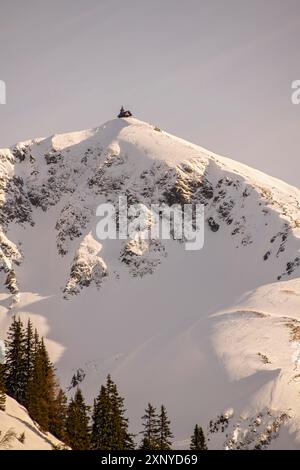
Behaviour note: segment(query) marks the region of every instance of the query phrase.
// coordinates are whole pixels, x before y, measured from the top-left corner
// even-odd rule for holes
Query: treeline
[[[43,340],[33,326],[30,320],[24,325],[21,320],[14,317],[9,329],[5,346],[5,363],[0,365],[0,410],[5,410],[5,393],[13,398],[26,407],[32,419],[38,424],[42,431],[51,433],[74,450],[132,450],[136,448],[147,450],[171,450],[173,436],[166,408],[163,404],[158,411],[149,403],[142,417],[142,430],[139,437],[129,432],[129,421],[124,403],[124,398],[120,396],[116,385],[108,374],[105,385],[102,385],[92,407],[88,406],[78,386],[73,397],[68,401],[67,396],[60,386]],[[205,437],[201,426],[196,425],[189,445],[192,450],[207,450]]]

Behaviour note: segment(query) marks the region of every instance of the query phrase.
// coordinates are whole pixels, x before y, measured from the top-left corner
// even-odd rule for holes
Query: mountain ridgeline
[[[177,419],[173,429],[175,447],[188,447],[191,430],[196,422],[204,424],[204,435],[210,435],[209,448],[254,448],[262,444],[271,448],[299,448],[300,411],[298,393],[299,378],[300,304],[300,254],[300,193],[298,189],[251,168],[173,136],[157,127],[130,117],[109,121],[98,128],[30,140],[0,151],[0,344],[0,349],[14,316],[25,321],[29,316],[43,338],[63,389],[73,392],[72,378],[79,370],[80,386],[88,404],[92,401],[110,373],[124,392],[134,433],[140,427],[140,411],[145,405],[145,398],[152,403],[168,403],[168,412]],[[204,208],[204,244],[202,250],[188,251],[180,240],[149,239],[101,240],[96,236],[97,208],[102,203],[118,204],[119,196],[126,196],[129,206],[138,203],[147,209],[153,204],[176,205],[183,210],[185,204],[201,204]],[[194,443],[202,442],[202,433],[195,428]],[[195,403],[199,403],[199,409],[195,420]]]

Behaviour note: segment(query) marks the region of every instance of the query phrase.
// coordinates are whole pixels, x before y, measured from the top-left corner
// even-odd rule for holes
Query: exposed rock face
[[[212,232],[218,232],[223,224],[230,226],[234,244],[246,247],[253,242],[253,206],[260,225],[267,227],[272,213],[272,206],[282,212],[282,222],[278,219],[278,230],[270,239],[270,244],[266,244],[264,260],[268,261],[274,256],[278,257],[283,254],[291,231],[297,222],[292,213],[270,190],[245,180],[244,175],[231,173],[227,168],[220,168],[215,158],[202,155],[178,162],[149,160],[143,165],[136,165],[134,158],[115,141],[106,144],[105,130],[99,128],[84,135],[76,132],[73,136],[55,136],[51,139],[39,139],[23,143],[0,153],[1,163],[1,197],[0,218],[2,229],[0,240],[0,250],[1,267],[8,275],[5,283],[10,292],[16,293],[18,280],[12,265],[22,262],[21,250],[5,236],[10,223],[35,226],[37,208],[47,212],[52,206],[57,206],[55,226],[57,233],[57,251],[63,257],[81,245],[81,241],[90,228],[95,215],[95,200],[116,203],[120,194],[127,196],[128,204],[142,204],[149,208],[151,204],[179,205],[183,208],[185,204],[204,204],[207,224]],[[153,273],[166,255],[166,249],[163,242],[151,241],[130,241],[121,248],[119,260],[128,266],[133,277]],[[92,282],[100,286],[99,278],[108,275],[109,266],[102,260],[91,267],[91,262],[78,257],[78,252],[74,257],[64,292],[79,293],[78,285],[88,285]],[[277,274],[278,279],[292,274],[299,265],[298,256],[286,260],[286,270]],[[291,199],[291,205],[298,210],[300,201]]]
[[[131,240],[125,244],[120,257],[121,261],[126,264],[129,268],[131,275],[135,277],[139,276],[141,277],[148,274],[153,274],[156,268],[167,254],[164,245],[158,240],[147,240],[140,239],[136,240]]]
[[[79,249],[76,251],[71,268],[70,276],[65,288],[64,287],[65,299],[69,295],[78,294],[80,290],[93,284],[98,288],[101,286],[104,279],[107,275],[107,267],[104,261],[98,254],[101,249],[101,245],[94,240],[91,235],[87,235],[81,243]]]

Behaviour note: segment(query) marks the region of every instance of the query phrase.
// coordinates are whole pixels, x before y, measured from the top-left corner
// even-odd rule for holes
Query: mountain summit
[[[98,128],[30,140],[0,151],[0,224],[1,293],[0,298],[0,341],[4,336],[14,314],[31,319],[44,336],[62,382],[67,389],[74,373],[81,371],[81,386],[88,398],[94,396],[107,373],[111,373],[126,396],[129,413],[133,418],[133,432],[147,401],[166,404],[171,415],[176,417],[175,430],[178,447],[182,447],[196,421],[201,424],[210,436],[209,448],[300,448],[300,402],[299,398],[300,338],[300,194],[299,190],[249,167],[217,155],[134,118],[123,118],[110,121]],[[120,195],[125,195],[130,203],[138,203],[148,207],[152,204],[203,204],[205,220],[204,246],[202,250],[188,252],[178,240],[98,240],[95,233],[97,223],[96,208],[105,201],[116,205]]]

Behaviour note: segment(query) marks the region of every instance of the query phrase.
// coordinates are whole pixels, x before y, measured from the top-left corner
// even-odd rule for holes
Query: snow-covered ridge
[[[66,255],[73,240],[81,238],[88,228],[93,229],[95,225],[95,212],[96,202],[110,201],[115,203],[119,194],[126,194],[130,202],[139,202],[147,205],[164,202],[170,204],[201,203],[206,206],[206,220],[212,230],[217,231],[223,221],[229,226],[235,243],[243,246],[253,243],[258,228],[263,224],[267,227],[273,217],[277,219],[278,231],[271,234],[270,243],[266,244],[265,259],[285,251],[286,241],[295,228],[300,227],[299,212],[299,190],[233,161],[213,154],[199,147],[172,136],[146,123],[131,118],[111,121],[99,128],[66,134],[55,135],[47,139],[38,139],[19,144],[12,148],[1,152],[2,173],[1,216],[3,231],[13,221],[34,226],[34,212],[36,207],[46,211],[55,205],[58,209],[55,227],[57,235],[57,250],[60,255]],[[21,249],[10,242],[8,247],[5,233],[1,233],[3,268],[8,274],[6,283],[13,294],[17,291],[17,281],[12,264],[20,262]],[[277,276],[286,276],[300,264],[297,256],[286,260],[286,268],[278,267]],[[99,264],[104,262],[99,257]]]
[[[229,407],[234,409],[233,427],[238,421],[237,413],[247,413],[246,423],[254,423],[259,412],[267,425],[268,409],[275,419],[289,410],[294,424],[298,421],[298,408],[294,404],[298,363],[291,359],[299,337],[289,333],[299,320],[298,283],[294,284],[300,274],[300,193],[298,189],[239,163],[217,155],[133,118],[113,120],[95,129],[27,141],[0,152],[0,280],[3,287],[0,296],[0,340],[4,335],[12,315],[30,316],[48,340],[50,349],[66,388],[75,370],[82,368],[86,374],[82,387],[91,398],[107,372],[111,372],[126,393],[134,427],[146,401],[164,400],[177,421],[176,434],[179,441],[188,436],[197,412],[203,425]],[[149,207],[151,203],[183,204],[200,203],[205,205],[205,240],[203,250],[192,254],[185,251],[182,243],[171,240],[137,242],[112,240],[98,241],[95,236],[96,208],[102,202],[116,203],[120,194],[128,196],[129,203],[139,202]],[[283,296],[278,294],[284,285],[294,303],[283,305],[275,313],[273,303]],[[157,378],[159,385],[146,385],[149,374]],[[251,293],[252,302],[250,306],[240,302]],[[189,405],[182,411],[182,396],[187,396]],[[212,438],[211,445],[221,446],[221,442]],[[272,293],[266,297],[264,287]],[[240,334],[249,329],[248,337]],[[273,341],[280,341],[280,349]],[[268,333],[270,342],[264,340]]]

